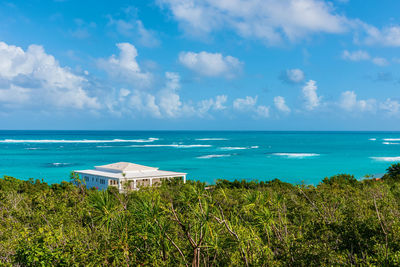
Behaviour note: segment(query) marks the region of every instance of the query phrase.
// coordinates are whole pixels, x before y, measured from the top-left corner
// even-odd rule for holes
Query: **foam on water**
[[[248,147],[222,147],[219,149],[224,150],[239,150],[254,149],[259,148],[259,146],[252,146]]]
[[[301,159],[302,158],[313,157],[320,156],[320,154],[314,153],[272,153],[272,155],[284,157],[291,158],[297,158]]]
[[[400,145],[400,143],[392,142],[384,142],[381,144],[388,145]]]
[[[49,165],[53,167],[63,167],[73,165],[72,163],[56,162],[54,163],[50,163]]]
[[[136,143],[153,142],[159,140],[158,138],[150,138],[146,139],[142,139],[126,140],[122,139],[102,140],[91,140],[87,139],[79,140],[64,140],[66,139],[58,140],[54,140],[56,139],[50,140],[44,140],[46,139],[40,140],[28,140],[12,139],[8,139],[0,140],[0,143],[127,143],[132,142]]]
[[[286,132],[266,132],[222,131],[216,132],[194,131],[48,131],[0,131],[0,174],[26,179],[31,178],[44,178],[46,182],[53,183],[69,179],[70,172],[77,169],[92,169],[96,166],[122,161],[157,167],[164,170],[188,172],[187,178],[212,183],[218,178],[231,179],[252,178],[261,180],[276,177],[286,182],[297,183],[303,180],[308,184],[317,184],[325,177],[345,172],[360,177],[368,173],[384,173],[390,164],[400,161],[400,132]],[[383,139],[395,140],[397,141],[387,141]],[[290,161],[290,168],[286,167]]]
[[[224,150],[245,150],[250,148],[247,147],[222,147],[219,149]]]
[[[376,141],[378,139],[374,138],[371,138],[368,140],[372,141]]]
[[[398,157],[369,157],[372,159],[378,161],[391,162],[395,162],[400,161],[400,156],[396,156]]]
[[[218,158],[229,157],[232,155],[228,154],[210,154],[212,155],[207,155],[196,157],[199,159],[207,159]]]
[[[386,139],[382,139],[385,141],[400,141],[400,138],[384,138]]]
[[[132,145],[128,147],[167,147],[184,148],[194,148],[207,147],[211,147],[211,145],[193,144],[189,145],[177,144],[156,144],[152,145]]]

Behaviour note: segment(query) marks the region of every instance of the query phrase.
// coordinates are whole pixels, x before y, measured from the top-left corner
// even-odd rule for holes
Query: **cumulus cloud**
[[[268,106],[260,105],[257,106],[257,102],[258,98],[257,96],[253,97],[249,96],[244,97],[246,98],[238,98],[233,101],[233,108],[241,112],[251,112],[256,115],[255,116],[255,117],[268,118],[269,116],[269,110],[270,108]]]
[[[357,97],[356,93],[353,91],[346,91],[341,94],[341,97],[339,102],[339,106],[345,110],[348,111],[374,111],[376,108],[376,101],[375,99],[363,100],[358,100]]]
[[[299,83],[303,81],[305,77],[304,73],[302,70],[298,69],[288,69],[281,74],[281,80],[288,83]]]
[[[233,105],[234,109],[242,111],[248,110],[252,109],[256,105],[258,97],[257,96],[255,97],[247,96],[244,98],[238,98],[234,100]]]
[[[317,91],[318,87],[316,85],[316,81],[311,80],[310,79],[302,89],[303,96],[305,101],[305,108],[308,110],[313,110],[318,107],[320,106],[322,98],[321,96],[318,96]]]
[[[386,101],[380,104],[380,108],[383,110],[387,111],[389,115],[395,115],[399,114],[400,110],[400,104],[398,101],[390,99],[389,97]]]
[[[85,78],[73,73],[67,68],[61,67],[56,59],[51,55],[47,54],[42,46],[34,45],[30,45],[26,51],[19,47],[0,42],[0,103],[6,104],[15,103],[23,104],[27,106],[42,105],[44,104],[61,108],[76,108],[80,109],[84,108],[95,109],[99,108],[98,98],[89,96],[88,92],[83,88],[87,81]]]
[[[178,73],[170,72],[165,72],[165,85],[153,94],[143,90],[120,90],[119,94],[119,98],[113,101],[109,101],[110,105],[108,106],[110,110],[117,114],[122,113],[130,113],[134,114],[138,112],[145,117],[151,116],[150,117],[162,119],[167,118],[173,119],[185,117],[203,117],[210,114],[211,111],[220,111],[226,109],[227,95],[218,95],[213,98],[202,100],[197,103],[185,102],[181,99],[179,92],[181,86],[180,81],[180,76]]]
[[[347,50],[344,50],[342,54],[342,58],[346,60],[355,61],[370,61],[374,64],[378,66],[385,66],[389,64],[389,63],[385,58],[379,57],[371,57],[368,52],[361,50],[359,50],[351,52]]]
[[[400,47],[400,25],[393,25],[385,27],[381,29],[367,23],[359,22],[360,25],[364,32],[365,37],[360,41],[359,39],[358,42],[362,42],[366,44],[373,45],[377,44],[379,45],[391,47]]]
[[[228,98],[227,95],[219,95],[214,98],[212,98],[200,101],[198,105],[198,111],[200,114],[204,114],[211,110],[217,110],[217,111],[226,109],[225,103],[226,103]]]
[[[117,46],[120,51],[119,56],[113,55],[107,59],[102,59],[98,60],[98,66],[102,69],[106,71],[110,76],[116,80],[135,86],[149,86],[151,82],[152,77],[151,73],[146,72],[142,71],[136,59],[138,55],[137,48],[136,50],[135,46],[129,43],[118,43]]]
[[[282,112],[286,113],[290,113],[291,109],[286,105],[285,98],[281,96],[277,96],[275,97],[274,98],[274,104],[277,109]]]
[[[158,99],[160,109],[164,113],[166,117],[174,118],[179,116],[181,111],[182,105],[179,94],[177,92],[180,87],[180,76],[176,73],[170,72],[166,72],[166,84],[165,88],[161,90],[158,94]]]
[[[219,53],[210,53],[203,51],[199,53],[191,52],[181,52],[179,55],[179,60],[181,64],[193,71],[201,75],[206,76],[212,77],[223,76],[227,78],[232,78],[236,76],[240,71],[243,64],[237,58],[230,56],[224,56]]]
[[[268,118],[270,115],[270,108],[268,106],[260,105],[258,107],[257,105],[256,111],[256,115],[259,117],[264,118]]]
[[[187,33],[192,34],[205,34],[217,31],[228,29],[243,37],[253,39],[258,39],[266,42],[270,44],[276,44],[281,42],[285,39],[293,41],[303,38],[311,34],[320,33],[341,33],[346,31],[348,20],[344,17],[335,13],[332,5],[320,0],[266,0],[262,1],[256,0],[204,0],[200,1],[188,0],[158,0],[160,5],[167,8],[171,11],[172,15],[180,24]]]

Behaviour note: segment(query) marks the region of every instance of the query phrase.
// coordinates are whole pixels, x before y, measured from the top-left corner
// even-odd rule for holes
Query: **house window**
[[[89,181],[89,177],[88,176],[84,176],[84,179],[87,183]]]
[[[105,184],[105,179],[100,179],[100,184]]]

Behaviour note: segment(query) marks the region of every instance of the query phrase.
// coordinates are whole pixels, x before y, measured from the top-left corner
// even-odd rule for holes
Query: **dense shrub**
[[[377,180],[357,181],[352,175],[337,175],[323,180],[318,186],[293,185],[276,180],[267,182],[218,180],[215,186],[207,186],[203,183],[189,181],[186,185],[179,181],[164,183],[160,188],[146,188],[139,191],[120,194],[114,188],[106,191],[87,190],[75,179],[74,184],[64,182],[60,184],[49,185],[41,181],[24,181],[5,176],[0,182],[0,262],[6,265],[29,266],[68,265],[91,266],[96,265],[213,266],[323,266],[354,265],[400,266],[400,184],[395,180]],[[387,177],[398,177],[398,167],[393,166],[388,169]]]

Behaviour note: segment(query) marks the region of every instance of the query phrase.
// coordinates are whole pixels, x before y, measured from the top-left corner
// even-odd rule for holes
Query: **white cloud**
[[[270,114],[269,111],[270,108],[266,106],[260,105],[258,107],[257,105],[256,112],[257,116],[263,118],[268,118]]]
[[[275,98],[274,96],[274,104],[276,108],[280,111],[284,112],[285,113],[290,113],[290,108],[286,105],[284,97],[280,96],[276,96]]]
[[[28,89],[24,88],[22,88],[13,84],[12,83],[8,89],[0,89],[0,102],[11,104],[19,104],[28,103],[30,98],[30,93],[32,92]]]
[[[316,86],[316,82],[310,79],[302,89],[303,96],[305,100],[305,106],[307,110],[312,110],[320,106],[320,105],[322,98],[321,96],[318,96],[317,91],[318,87]]]
[[[216,99],[213,98],[200,101],[198,105],[198,112],[200,112],[202,114],[206,113],[211,110],[217,110],[217,111],[226,109],[225,103],[227,102],[227,98],[229,98],[225,95],[219,95],[214,98]]]
[[[238,98],[234,100],[233,105],[234,109],[242,111],[253,109],[257,102],[257,95],[256,97],[246,96],[246,98]]]
[[[386,101],[380,104],[380,108],[383,110],[387,111],[389,115],[394,115],[399,114],[400,110],[400,104],[398,101],[387,98]]]
[[[273,44],[279,43],[284,39],[288,39],[292,41],[303,38],[311,34],[320,33],[343,33],[346,29],[347,19],[335,13],[331,4],[318,0],[232,0],[228,1],[224,0],[204,0],[200,1],[188,0],[158,0],[161,6],[169,8],[174,18],[177,20],[187,33],[192,34],[205,34],[216,31],[228,29],[233,31],[244,38],[257,39]]]
[[[339,102],[339,106],[345,110],[348,111],[374,111],[376,108],[376,101],[375,99],[363,100],[358,100],[356,95],[354,91],[346,91],[341,94],[341,97]]]
[[[204,51],[199,53],[191,52],[181,52],[179,55],[179,60],[181,64],[195,72],[201,75],[210,77],[223,76],[227,78],[232,78],[236,76],[238,72],[240,72],[243,63],[236,58],[231,56],[224,56],[219,53],[209,53]]]
[[[123,36],[132,38],[141,45],[148,47],[157,47],[160,43],[159,39],[155,36],[157,36],[156,32],[153,31],[146,28],[141,20],[135,19],[136,15],[136,12],[131,12],[133,11],[129,8],[125,10],[126,19],[116,19],[109,15],[108,18],[109,19],[108,26],[114,26],[117,32]]]
[[[137,30],[139,37],[139,43],[147,47],[155,47],[159,45],[161,43],[160,42],[156,37],[154,32],[145,28],[141,20],[137,20],[136,23]]]
[[[158,104],[163,114],[167,117],[174,118],[184,114],[181,114],[182,103],[179,95],[177,92],[180,87],[180,78],[179,74],[171,72],[166,72],[166,84],[165,88],[161,90],[158,94]]]
[[[370,60],[371,57],[370,56],[366,51],[360,50],[351,52],[347,50],[344,50],[342,54],[342,58],[347,60],[356,61]]]
[[[157,118],[161,118],[163,117],[160,111],[160,107],[156,104],[156,100],[155,96],[148,93],[137,90],[134,90],[134,91],[128,99],[127,108],[128,109],[133,109],[131,110],[140,112],[145,115],[149,115],[152,117]],[[119,101],[121,102],[117,102],[119,108],[120,107],[123,100]]]
[[[385,58],[379,57],[371,57],[368,52],[361,50],[359,50],[351,52],[347,50],[344,50],[342,54],[342,58],[346,60],[355,61],[370,61],[374,64],[378,66],[385,66],[389,64],[389,63]]]
[[[28,106],[41,105],[39,106],[48,105],[63,108],[83,108],[96,109],[100,107],[97,98],[89,96],[87,92],[83,89],[86,79],[78,75],[74,74],[67,68],[61,67],[54,57],[46,53],[42,46],[34,45],[30,45],[26,51],[19,47],[0,42],[0,78],[1,82],[0,91],[0,103],[8,104],[11,103],[19,103]]]
[[[118,43],[117,46],[120,51],[119,56],[112,55],[108,60],[102,59],[98,60],[98,66],[106,71],[110,76],[119,81],[125,82],[131,85],[140,87],[145,86],[149,86],[151,82],[152,77],[151,73],[145,72],[142,71],[136,59],[138,55],[136,48],[132,44],[128,43]]]
[[[381,66],[385,66],[389,64],[389,62],[384,58],[380,57],[376,57],[372,59],[372,62],[376,65]]]
[[[299,83],[303,81],[305,77],[304,73],[302,70],[298,69],[288,69],[284,73],[283,72],[281,77],[283,81],[290,83]]]
[[[361,41],[362,42],[370,45],[374,45],[376,44],[384,46],[395,47],[399,47],[400,45],[400,26],[398,25],[394,25],[386,27],[385,27],[381,29],[366,23],[360,22],[358,23],[365,32],[366,37],[362,40]],[[357,40],[357,42],[360,42],[360,40]]]
[[[238,98],[233,101],[233,108],[241,112],[250,112],[254,113],[256,118],[265,118],[269,117],[269,110],[270,108],[268,106],[260,105],[257,106],[257,102],[258,98],[257,96],[253,97],[249,96],[244,97],[246,98]]]
[[[180,84],[180,77],[178,73],[170,72],[165,72],[165,86],[153,94],[142,90],[134,90],[131,92],[125,89],[120,91],[119,96],[124,95],[117,101],[111,102],[112,104],[109,108],[117,113],[123,112],[130,113],[140,112],[145,117],[149,116],[156,118],[171,118],[190,117],[196,115],[195,108],[183,102],[179,94]],[[114,111],[118,108],[125,110]]]

